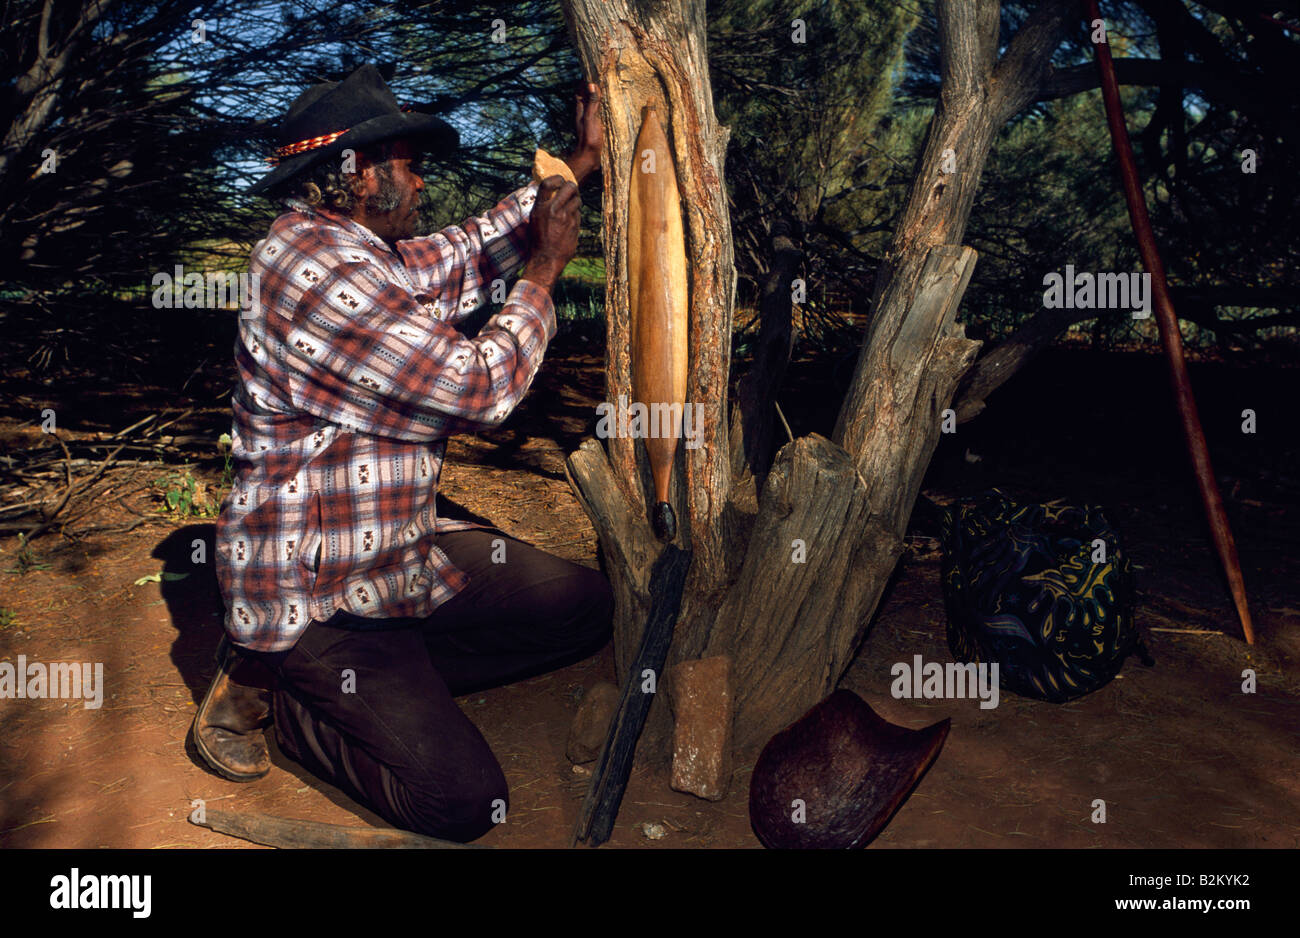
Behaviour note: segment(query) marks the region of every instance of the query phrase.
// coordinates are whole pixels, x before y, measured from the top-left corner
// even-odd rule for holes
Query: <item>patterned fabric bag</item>
[[[1137,653],[1145,665],[1153,664],[1133,623],[1136,592],[1129,559],[1099,507],[1017,503],[996,488],[940,510],[942,533],[942,581],[948,617],[947,640],[956,661],[998,663],[1001,687],[1022,695],[1058,703],[1078,698],[1110,682],[1130,654]]]

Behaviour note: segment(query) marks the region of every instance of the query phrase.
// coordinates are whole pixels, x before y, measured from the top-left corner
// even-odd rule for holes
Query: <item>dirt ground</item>
[[[924,487],[931,496],[958,496],[999,484],[1031,497],[1088,500],[1105,504],[1126,539],[1140,575],[1139,623],[1157,665],[1147,669],[1132,658],[1116,681],[1079,701],[1057,706],[1003,694],[997,709],[981,710],[976,700],[894,700],[889,693],[891,663],[949,659],[933,534],[920,522],[856,660],[842,681],[891,721],[916,728],[951,716],[952,734],[934,766],[873,847],[1300,847],[1300,481],[1296,477],[1298,370],[1199,365],[1192,371],[1238,542],[1260,643],[1252,649],[1237,639],[1234,613],[1199,515],[1159,357],[1056,350],[992,398],[987,414],[942,442]],[[230,783],[207,770],[186,736],[210,675],[220,629],[220,603],[210,569],[188,562],[194,538],[211,541],[212,521],[157,516],[146,479],[161,474],[157,468],[122,476],[87,519],[101,528],[139,519],[133,530],[38,538],[22,574],[15,538],[0,539],[0,607],[13,613],[0,632],[0,660],[103,661],[107,687],[102,710],[62,700],[0,700],[0,847],[251,847],[188,823],[189,804],[346,824],[383,825],[380,819],[272,750],[272,774],[251,784]],[[569,331],[556,340],[529,398],[503,430],[452,440],[441,491],[518,538],[596,568],[595,535],[564,480],[563,459],[591,429],[603,382],[599,338]],[[612,648],[591,659],[548,675],[459,699],[498,755],[511,786],[511,815],[479,843],[509,848],[566,847],[588,782],[563,756],[568,728],[584,688],[614,676]],[[609,847],[678,848],[759,847],[747,817],[748,782],[757,752],[738,752],[729,796],[715,804],[669,790],[665,771],[635,771]],[[40,408],[53,397],[69,433],[115,432],[161,406],[146,387],[127,395],[110,383],[45,385],[34,379],[19,385],[0,413],[0,443],[7,449],[32,441]],[[796,433],[828,432],[848,374],[797,362],[781,404]],[[198,404],[172,432],[214,438],[230,426],[220,359],[186,393]],[[1240,433],[1242,408],[1257,410],[1258,433]],[[136,582],[164,571],[198,571],[181,580]],[[220,465],[209,458],[195,472],[215,484]],[[1242,670],[1258,673],[1258,692],[1242,694]],[[1091,822],[1096,798],[1106,801],[1107,823]],[[649,839],[646,824],[660,825],[664,836]]]

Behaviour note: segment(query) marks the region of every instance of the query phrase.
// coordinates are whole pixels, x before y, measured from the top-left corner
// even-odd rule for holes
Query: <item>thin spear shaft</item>
[[[1154,310],[1188,450],[1215,547],[1226,574],[1246,642],[1254,645],[1254,635],[1237,550],[1214,474],[1187,370],[1180,330],[1169,292],[1165,272],[1150,222],[1121,106],[1118,87],[1108,42],[1102,42],[1095,45],[1108,125],[1120,167],[1125,198],[1144,267],[1150,273]],[[1083,0],[1090,24],[1102,18],[1097,0]]]

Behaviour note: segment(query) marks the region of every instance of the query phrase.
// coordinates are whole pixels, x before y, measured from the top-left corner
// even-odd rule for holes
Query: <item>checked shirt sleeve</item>
[[[432,235],[398,242],[398,248],[418,288],[432,297],[446,322],[457,323],[481,306],[492,294],[494,281],[506,281],[528,258],[527,224],[536,198],[537,184],[531,183],[508,196],[486,214],[467,219],[458,226],[450,226]]]
[[[553,305],[546,290],[526,280],[517,284],[504,308],[471,340],[447,323],[432,317],[408,290],[392,282],[382,266],[325,249],[295,253],[296,260],[279,268],[301,291],[290,315],[267,316],[267,353],[275,356],[293,407],[347,428],[373,435],[413,441],[429,440],[499,425],[521,401],[532,382],[556,328]],[[298,292],[285,283],[280,295]]]

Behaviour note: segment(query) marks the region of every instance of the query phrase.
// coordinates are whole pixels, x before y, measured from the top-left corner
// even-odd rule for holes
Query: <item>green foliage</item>
[[[604,257],[575,257],[565,268],[562,277],[603,284],[606,276]]]
[[[0,607],[0,629],[8,628],[16,624],[17,620],[17,614],[15,610],[5,607]]]
[[[740,308],[753,307],[772,260],[772,233],[786,227],[805,260],[799,275],[808,284],[808,302],[802,307],[802,341],[825,348],[843,344],[844,314],[870,294],[870,280],[879,262],[874,246],[900,207],[916,138],[894,139],[895,153],[883,146],[881,137],[904,129],[924,133],[924,122],[905,128],[889,114],[907,37],[919,18],[917,8],[882,0],[804,0],[791,4],[769,0],[715,0],[709,4],[710,73],[719,121],[730,129],[726,168]]]
[[[6,131],[23,145],[0,158],[0,251],[16,265],[9,298],[33,296],[6,324],[6,338],[47,331],[72,367],[96,361],[84,309],[107,315],[106,295],[148,303],[148,277],[175,264],[238,271],[279,208],[242,190],[265,171],[277,121],[294,97],[315,81],[340,79],[364,61],[379,63],[401,103],[442,114],[459,129],[462,147],[426,172],[422,224],[428,232],[478,213],[524,182],[535,145],[563,154],[572,140],[573,86],[582,76],[560,5],[550,0],[509,0],[486,7],[472,0],[401,4],[386,0],[303,0],[287,5],[205,0],[192,8],[132,0],[85,7],[101,20],[90,29],[72,7],[17,0],[0,43],[0,56],[18,64]],[[709,74],[718,121],[730,130],[725,169],[741,310],[752,306],[772,260],[773,229],[788,225],[804,260],[798,274],[808,285],[800,341],[842,348],[848,312],[857,337],[937,99],[938,47],[933,4],[872,0],[707,0]],[[1300,264],[1300,151],[1294,138],[1300,97],[1289,94],[1295,39],[1243,6],[1117,1],[1107,20],[1117,57],[1178,60],[1189,78],[1150,89],[1125,86],[1124,100],[1158,236],[1173,284],[1287,288]],[[1041,308],[1041,276],[1070,262],[1087,269],[1137,269],[1098,95],[1090,92],[1032,107],[1000,134],[984,173],[966,237],[981,255],[962,312],[971,335],[996,341]],[[587,186],[581,254],[570,266],[555,304],[563,317],[596,317],[603,306],[599,190]],[[1060,70],[1092,62],[1082,21],[1053,61]],[[1035,5],[1011,0],[1002,5],[1004,41],[1019,29]],[[1112,316],[1094,334],[1122,338],[1151,326]],[[1201,308],[1201,317],[1241,318],[1251,307]],[[56,173],[33,175],[46,148],[59,154]],[[1258,150],[1258,172],[1242,174],[1242,150]],[[50,66],[48,101],[31,85]],[[190,41],[195,18],[207,22],[206,42]],[[177,482],[168,511],[182,509],[186,487]],[[804,43],[795,42],[794,20],[804,21]],[[67,295],[56,307],[44,301],[56,290]],[[1194,76],[1208,69],[1214,80],[1197,86]],[[505,41],[493,39],[499,17]]]
[[[970,337],[985,340],[1001,339],[1042,309],[1043,275],[1072,263],[1077,270],[1140,270],[1140,266],[1123,197],[1112,168],[1113,156],[1099,93],[1094,91],[1055,101],[1011,123],[998,135],[986,164],[965,239],[981,255],[961,311]],[[1114,337],[1131,335],[1134,321],[1125,314],[1107,317],[1107,326],[1118,330]],[[1134,92],[1124,92],[1130,108],[1141,111]]]
[[[163,503],[158,512],[174,514],[182,519],[216,517],[219,511],[219,501],[213,499],[205,484],[193,476],[188,467],[180,472],[158,478],[153,484]]]
[[[869,144],[889,106],[906,36],[918,17],[908,6],[882,0],[798,0],[792,3],[769,0],[720,0],[710,5],[710,64],[719,121],[732,128],[731,149],[743,153],[747,162],[761,161],[754,178],[768,180],[784,195],[796,218],[814,219],[824,202],[851,187],[874,156]],[[803,32],[798,36],[791,23],[803,20]],[[754,194],[740,190],[747,199]]]
[[[560,321],[598,321],[604,319],[604,304],[595,296],[590,294],[584,299],[566,298],[555,304],[556,318]]]
[[[24,575],[32,570],[46,570],[51,568],[51,563],[41,562],[26,539],[24,534],[19,533],[17,537],[19,546],[15,558],[16,562],[14,566],[10,568],[6,572]]]

